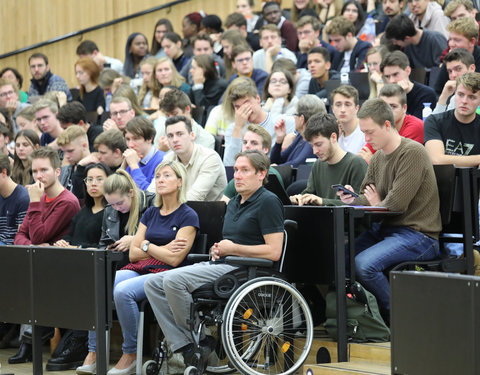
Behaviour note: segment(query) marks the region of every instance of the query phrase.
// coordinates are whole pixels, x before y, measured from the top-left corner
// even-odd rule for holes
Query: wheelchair
[[[236,257],[226,257],[225,262],[239,267],[211,283],[205,284],[193,292],[193,301],[188,322],[190,324],[195,351],[194,365],[186,368],[183,375],[198,375],[204,372],[216,374],[225,374],[237,371],[245,375],[260,374],[292,374],[299,370],[309,354],[313,338],[313,320],[307,302],[294,286],[287,282],[281,272],[289,239],[291,245],[296,226],[295,222],[287,220],[285,224],[285,238],[281,260],[275,262],[264,259]],[[145,363],[143,373],[147,375],[159,374],[167,354],[157,349],[153,360]],[[212,351],[206,364],[202,363],[200,342],[205,340],[205,336],[210,339]],[[194,254],[195,261],[205,260],[203,255]]]

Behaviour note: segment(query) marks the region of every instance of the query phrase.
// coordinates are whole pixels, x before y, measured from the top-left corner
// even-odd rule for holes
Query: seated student
[[[34,184],[26,186],[30,199],[30,203],[25,218],[19,228],[14,241],[14,245],[33,245],[48,246],[59,240],[67,233],[71,220],[80,209],[78,199],[69,191],[62,186],[58,178],[60,174],[60,160],[56,151],[48,147],[41,147],[31,154],[33,176],[35,180]],[[32,352],[31,342],[22,338],[21,345],[17,354],[9,358],[9,363],[23,363],[31,360]]]
[[[194,135],[190,121],[186,116],[178,115],[167,118],[165,125],[165,130],[169,146],[172,151],[165,156],[165,161],[170,161],[175,160],[181,163],[185,166],[187,179],[185,185],[187,200],[205,201],[220,200],[224,189],[227,183],[225,170],[220,157],[217,152],[194,142]],[[155,188],[153,181],[147,189],[152,192]]]
[[[366,59],[366,63],[368,70],[369,86],[370,90],[369,99],[377,98],[379,92],[384,85],[383,78],[380,68],[381,62],[383,58],[388,52],[386,46],[374,46],[367,52]]]
[[[186,319],[190,314],[192,299],[191,292],[200,286],[215,280],[238,267],[226,264],[220,259],[228,255],[234,255],[255,258],[267,258],[275,261],[279,259],[282,249],[284,224],[283,205],[277,197],[262,186],[269,167],[268,157],[255,150],[250,150],[238,154],[235,164],[235,185],[239,194],[229,202],[225,216],[223,230],[223,240],[213,245],[210,251],[212,261],[200,263],[157,274],[145,282],[145,292],[167,341],[168,346],[184,363],[187,367],[193,363],[193,341],[189,325]],[[200,374],[206,364],[206,359],[211,352],[210,339],[200,341],[202,355],[200,359]]]
[[[480,72],[480,48],[477,44],[480,39],[479,36],[479,25],[474,18],[466,16],[457,19],[448,24],[447,29],[449,31],[448,42],[448,49],[464,48],[473,55],[475,62],[475,71]],[[444,63],[441,67],[440,72],[435,83],[434,89],[438,95],[440,95],[446,82],[448,81],[449,77]],[[447,48],[443,53],[448,53]]]
[[[60,123],[56,117],[58,110],[57,104],[47,99],[40,99],[35,103],[34,107],[36,123],[43,133],[41,137],[41,146],[49,146],[57,151],[59,148],[56,141],[57,137],[63,132],[63,128],[61,127]]]
[[[313,47],[322,47],[327,49],[330,56],[335,56],[338,52],[333,46],[320,39],[320,24],[317,18],[310,16],[303,16],[297,21],[296,25],[299,42],[298,41],[297,66],[299,68],[307,68],[308,63],[307,60],[307,54]]]
[[[331,68],[331,63],[330,56],[327,49],[323,47],[314,47],[308,51],[308,69],[312,76],[309,84],[308,93],[310,94],[314,94],[322,99],[328,99],[328,94],[325,88],[325,81],[332,79],[339,79],[340,77],[339,73]]]
[[[94,41],[88,40],[84,40],[77,46],[76,53],[79,58],[83,58],[87,57],[92,59],[98,66],[100,70],[108,68],[114,69],[116,71],[121,74],[123,73],[123,63],[119,60],[111,57],[105,56],[100,52],[98,46]]]
[[[247,30],[247,25],[248,21],[243,14],[236,12],[228,15],[225,20],[224,26],[227,31],[233,30],[237,30],[241,34],[243,38],[253,51],[259,50],[261,48],[259,42],[259,37],[257,33],[251,32],[251,30]],[[225,48],[224,53],[225,55]]]
[[[84,182],[86,187],[85,202],[84,206],[73,218],[70,227],[69,233],[59,240],[54,243],[54,246],[63,247],[98,248],[98,244],[100,239],[104,210],[106,203],[103,194],[103,184],[106,179],[111,173],[110,169],[101,163],[91,164],[85,169],[84,178]],[[56,350],[57,355],[49,359],[46,366],[47,371],[54,371],[65,370],[77,367],[83,360],[86,354],[86,346],[88,337],[86,331],[72,330],[68,330],[62,335],[62,339]]]
[[[205,121],[202,123],[204,124],[208,115],[213,107],[216,106],[226,90],[227,84],[223,78],[219,78],[214,59],[210,56],[206,55],[199,55],[192,58],[192,64],[190,70],[194,84],[190,93],[190,98],[194,106],[204,109],[204,114]]]
[[[97,112],[99,117],[105,110],[105,99],[104,92],[98,84],[98,78],[100,74],[100,70],[96,63],[90,58],[80,58],[75,64],[75,74],[80,87],[80,96],[78,100],[83,104],[88,112]]]
[[[337,120],[340,132],[338,139],[339,146],[345,151],[355,154],[359,152],[365,144],[365,138],[363,133],[360,128],[357,116],[359,108],[359,97],[357,89],[355,87],[348,85],[342,85],[335,89],[331,94],[331,101],[332,111]]]
[[[386,38],[392,40],[393,44],[402,47],[404,52],[409,59],[411,68],[431,68],[440,66],[440,59],[442,52],[447,46],[447,39],[442,33],[416,27],[411,19],[404,13],[393,18],[388,25],[385,32]]]
[[[4,154],[0,154],[0,245],[13,245],[18,228],[22,223],[26,215],[30,200],[27,189],[21,185],[14,182],[11,177],[12,167],[10,162],[8,156]]]
[[[151,56],[141,61],[140,65],[140,69],[142,76],[143,81],[138,91],[138,102],[144,110],[151,109],[155,109],[155,105],[151,102],[153,98],[152,95],[153,77],[154,67],[157,61],[157,58]]]
[[[361,40],[355,36],[355,28],[354,24],[343,16],[337,16],[325,28],[325,32],[326,32],[333,45],[339,53],[332,58],[332,69],[344,73],[353,72],[362,69],[366,54],[371,47],[372,47],[370,43]]]
[[[126,172],[130,174],[140,189],[145,190],[153,180],[156,167],[163,159],[165,152],[158,150],[153,144],[156,132],[152,122],[142,117],[135,117],[127,123],[125,137],[127,148],[123,153],[124,160],[122,165]]]
[[[305,95],[298,101],[297,112],[294,116],[295,118],[295,126],[296,136],[292,143],[284,150],[282,150],[282,143],[287,135],[284,120],[280,120],[275,126],[276,140],[271,152],[270,157],[271,162],[280,165],[290,165],[295,169],[301,164],[305,164],[307,159],[315,158],[312,148],[309,143],[304,137],[307,122],[314,114],[326,113],[326,109],[324,103],[317,97],[313,95]]]
[[[385,217],[381,223],[374,223],[369,230],[361,234],[355,241],[355,268],[358,281],[376,297],[384,316],[389,316],[390,304],[390,294],[388,278],[383,271],[402,262],[413,260],[431,260],[439,255],[438,235],[441,229],[441,221],[439,209],[439,199],[435,175],[432,164],[424,147],[417,142],[400,136],[394,125],[394,117],[390,106],[381,99],[370,99],[363,104],[358,114],[361,128],[366,135],[366,139],[377,151],[371,160],[357,198],[349,194],[338,193],[345,204],[380,206],[400,213],[397,215]],[[347,184],[347,189],[354,189]]]
[[[470,72],[458,77],[456,81],[455,100],[456,104],[454,110],[450,110],[439,114],[430,115],[425,121],[424,128],[424,135],[425,147],[434,165],[435,164],[454,164],[460,167],[476,167],[480,165],[480,116],[476,112],[477,108],[480,104],[480,73],[474,72]]]
[[[276,60],[272,66],[272,72],[279,70],[284,71],[288,71],[293,77],[295,85],[295,96],[299,99],[303,96],[308,93],[308,89],[310,82],[311,78],[311,74],[307,69],[301,68],[297,68],[294,62],[285,58],[281,58]]]
[[[254,68],[252,56],[253,56],[253,51],[249,47],[242,45],[239,46],[235,46],[232,51],[232,67],[236,70],[236,74],[232,75],[228,83],[229,84],[234,80],[239,77],[247,77],[252,79],[255,83],[258,91],[258,95],[262,95],[264,83],[268,75],[268,74],[265,70],[259,69]]]
[[[140,61],[144,59],[148,54],[148,40],[146,36],[138,32],[134,32],[128,36],[125,46],[125,56],[123,74],[131,78],[140,78],[141,73],[139,67]]]
[[[110,118],[103,123],[103,128],[105,132],[111,129],[116,129],[121,130],[124,134],[125,128],[128,122],[135,117],[135,112],[132,106],[132,102],[128,98],[120,96],[114,96],[110,104]]]
[[[262,106],[265,111],[275,113],[281,114],[294,115],[297,111],[297,107],[298,99],[295,95],[295,83],[293,75],[289,71],[283,70],[272,70],[272,72],[266,79],[262,95],[263,104]]]
[[[225,64],[223,60],[219,55],[214,52],[214,43],[208,34],[199,34],[193,38],[193,57],[183,67],[179,72],[180,75],[184,77],[185,81],[192,87],[194,83],[192,75],[190,71],[192,67],[192,63],[195,56],[206,55],[210,56],[214,61],[215,69],[219,78],[225,79],[226,75],[226,69]]]
[[[419,1],[414,3],[409,0],[408,5],[410,12],[409,16],[416,26],[423,29],[435,31],[442,33],[446,38],[448,35],[446,28],[450,20],[444,15],[442,7],[440,4],[434,1]]]
[[[282,15],[282,11],[278,2],[274,1],[268,1],[263,4],[262,13],[263,19],[258,20],[255,29],[260,29],[260,40],[262,37],[262,28],[266,25],[271,25],[276,27],[279,31],[279,35],[281,38],[281,44],[285,46],[289,51],[296,52],[297,50],[298,42],[295,25]]]
[[[10,143],[10,135],[11,133],[9,129],[1,122],[0,123],[0,154],[4,154],[8,156],[12,163],[14,155],[9,151],[8,147]]]
[[[138,303],[145,299],[144,283],[156,274],[173,269],[184,264],[185,259],[193,244],[199,225],[199,220],[195,211],[186,204],[186,196],[185,192],[186,180],[185,170],[180,163],[173,161],[160,163],[155,171],[156,198],[154,207],[150,207],[143,214],[130,247],[130,263],[116,272],[114,288],[114,301],[124,340],[122,347],[123,354],[115,366],[106,375],[123,374],[135,374],[139,312]],[[77,373],[86,370],[95,372],[96,367],[95,342],[95,331],[90,331],[89,336],[89,353],[85,359],[83,366],[77,368]]]
[[[24,186],[34,183],[31,166],[31,159],[30,157],[34,150],[40,147],[40,139],[34,131],[29,129],[25,129],[18,132],[15,138],[15,152],[13,162],[11,177],[13,181]]]
[[[463,48],[452,49],[443,59],[443,63],[445,66],[448,73],[449,80],[445,84],[441,93],[438,99],[437,105],[435,107],[433,114],[441,113],[450,110],[455,109],[455,97],[454,93],[456,88],[456,79],[464,74],[475,71],[475,62],[472,54]]]
[[[179,73],[185,65],[189,62],[191,54],[187,56],[182,48],[182,39],[177,33],[173,32],[167,32],[163,37],[161,45],[166,55],[171,59],[176,69]]]
[[[35,119],[35,114],[33,106],[28,106],[19,112],[17,116],[17,121],[18,131],[24,130],[25,129],[29,129],[34,131],[40,139],[42,133],[38,126],[37,125]]]
[[[253,53],[253,66],[254,68],[263,70],[270,74],[271,71],[271,66],[276,59],[281,57],[290,59],[296,63],[297,59],[293,52],[286,48],[282,47],[281,41],[280,30],[275,25],[267,24],[261,28],[259,32],[260,38],[260,44],[263,48]]]
[[[64,157],[68,164],[62,167],[59,179],[60,183],[80,200],[84,199],[84,184],[83,180],[85,170],[84,166],[80,166],[76,165],[83,159],[90,155],[88,140],[86,133],[79,125],[72,125],[63,132],[60,135],[57,140],[57,144],[64,153]]]
[[[121,169],[119,169],[104,182],[103,190],[105,198],[108,203],[105,210],[102,226],[102,232],[99,244],[99,248],[106,248],[110,250],[124,252],[128,260],[128,251],[137,228],[140,219],[145,210],[153,204],[155,194],[139,190],[137,186],[129,174]]]
[[[241,77],[233,81],[227,89],[223,105],[225,115],[229,118],[234,119],[234,123],[226,130],[225,137],[225,148],[229,147],[230,138],[241,138],[247,125],[251,123],[259,125],[266,129],[272,137],[272,142],[275,142],[275,132],[274,127],[279,119],[284,119],[287,133],[294,133],[294,123],[295,119],[291,116],[271,113],[263,110],[260,103],[260,98],[256,93],[256,89],[252,80]],[[232,166],[234,160],[224,157],[224,162],[225,166]]]
[[[367,168],[367,164],[358,156],[349,152],[342,150],[337,142],[339,134],[339,128],[336,119],[332,114],[322,113],[311,117],[306,127],[304,135],[306,139],[310,144],[314,153],[318,158],[312,168],[306,189],[300,194],[289,197],[293,204],[304,205],[343,205],[342,201],[336,196],[336,192],[331,187],[333,184],[352,185],[358,189],[365,175]]]
[[[94,148],[98,151],[90,155],[90,160],[83,159],[78,163],[82,166],[84,161],[87,165],[90,162],[96,163],[100,162],[106,165],[114,172],[122,165],[124,159],[123,154],[127,147],[124,135],[119,129],[112,129],[104,132],[95,139]]]
[[[25,103],[27,103],[28,99],[28,95],[25,91],[21,90],[22,88],[23,81],[23,77],[18,71],[18,70],[12,67],[4,67],[0,72],[0,78],[11,82],[15,84],[18,89],[18,94],[20,102]]]
[[[160,91],[165,87],[173,86],[184,92],[189,95],[191,90],[191,86],[185,82],[185,78],[180,75],[170,59],[168,57],[164,57],[157,60],[157,62],[154,67],[154,74],[152,82],[152,104],[155,108],[158,105],[156,104],[160,99]]]
[[[407,113],[412,115],[420,119],[423,119],[422,111],[424,106],[423,103],[431,103],[431,108],[434,109],[437,101],[435,92],[429,87],[417,82],[412,82],[409,78],[411,71],[408,58],[402,51],[395,51],[386,55],[381,64],[380,68],[384,78],[385,83],[396,83],[401,86],[407,95]]]
[[[0,78],[0,107],[7,108],[11,114],[14,124],[16,132],[18,130],[18,126],[16,120],[18,115],[21,110],[30,106],[30,105],[26,103],[22,103],[19,99],[19,90],[17,85],[11,81]]]
[[[381,90],[378,97],[388,103],[392,110],[394,117],[395,127],[400,136],[411,139],[423,144],[424,136],[424,126],[423,121],[414,116],[406,114],[407,112],[407,101],[405,92],[398,84],[386,84]],[[369,143],[367,143],[358,154],[368,162],[376,151]]]
[[[76,101],[65,104],[59,110],[57,114],[57,118],[61,125],[63,129],[65,129],[72,125],[78,125],[83,128],[86,132],[90,149],[92,153],[94,150],[93,145],[96,137],[103,132],[103,127],[100,125],[90,124],[87,119],[87,112],[84,106],[79,102]]]
[[[265,129],[257,125],[249,124],[242,139],[233,139],[235,146],[232,144],[228,151],[226,149],[225,152],[230,152],[234,155],[240,152],[251,150],[257,150],[268,156],[271,146],[271,136]],[[228,203],[237,193],[235,186],[235,180],[231,179],[228,183],[223,195],[222,200]],[[275,174],[278,178],[283,187],[283,180],[279,172],[274,167],[270,166],[267,174]]]
[[[160,104],[160,109],[166,116],[161,116],[154,121],[154,125],[157,133],[154,142],[155,145],[163,145],[159,149],[168,151],[169,149],[166,137],[165,124],[166,118],[178,115],[186,116],[192,122],[192,128],[195,138],[195,143],[207,148],[212,149],[214,148],[215,141],[214,137],[192,118],[191,110],[193,106],[189,98],[186,94],[179,90],[172,88],[165,92],[164,96]]]

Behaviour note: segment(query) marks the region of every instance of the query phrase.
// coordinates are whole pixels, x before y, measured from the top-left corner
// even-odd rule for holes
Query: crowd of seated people
[[[28,57],[30,73],[29,88],[15,67],[0,66],[0,244],[102,248],[125,253],[115,280],[115,301],[124,339],[123,355],[109,374],[135,374],[137,302],[148,297],[171,346],[188,361],[191,342],[170,337],[185,329],[185,324],[172,328],[172,314],[183,313],[171,284],[178,280],[199,226],[196,214],[185,205],[185,201],[228,201],[227,215],[241,214],[246,200],[255,207],[272,203],[263,213],[272,217],[258,220],[259,234],[243,243],[241,231],[233,234],[232,216],[226,217],[225,239],[210,249],[213,259],[228,254],[276,258],[282,217],[274,197],[261,187],[267,174],[275,174],[295,205],[378,205],[403,213],[365,231],[356,242],[358,280],[376,296],[384,317],[390,309],[388,282],[383,271],[405,260],[430,259],[438,256],[438,196],[432,164],[480,167],[480,41],[476,7],[470,0],[432,1],[293,0],[291,9],[283,9],[280,1],[263,1],[257,14],[254,0],[236,0],[237,12],[222,17],[195,12],[185,15],[180,26],[164,18],[155,23],[151,43],[140,31],[125,36],[125,56],[105,57],[93,40],[82,41],[72,53],[79,57],[74,66],[77,87],[69,87],[41,51]],[[63,338],[47,364],[47,370],[64,370],[78,367],[78,374],[95,374],[95,335],[91,332],[62,330]],[[20,331],[0,326],[0,348],[20,345],[10,364],[31,361],[31,328],[22,325]],[[309,177],[291,183],[277,168],[310,168]],[[331,190],[332,183],[345,185],[359,194],[358,198]],[[45,341],[52,336],[52,330],[45,327],[42,336]],[[366,27],[373,18],[376,36]],[[172,303],[170,312],[158,304]],[[393,243],[405,246],[393,255],[397,247]],[[424,241],[421,249],[414,241]]]

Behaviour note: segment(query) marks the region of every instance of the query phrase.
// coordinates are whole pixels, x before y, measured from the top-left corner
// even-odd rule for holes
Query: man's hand
[[[54,244],[54,246],[61,247],[70,247],[70,246],[69,242],[66,241],[62,239],[57,241]]]
[[[323,204],[323,199],[313,194],[297,194],[299,195],[291,196],[290,199],[293,204],[298,204],[299,206],[308,205],[306,204],[322,206]]]
[[[116,124],[113,119],[108,119],[103,123],[103,127],[104,131],[105,131],[112,129],[117,129],[118,131],[118,126]]]
[[[40,202],[41,197],[44,193],[44,188],[45,188],[43,183],[39,181],[36,181],[35,183],[26,186],[30,198],[30,202]]]
[[[276,143],[277,143],[281,144],[283,141],[286,135],[286,129],[285,120],[283,119],[279,119],[274,126],[274,128],[276,136]]]
[[[356,154],[361,157],[368,163],[369,163],[371,158],[373,155],[373,154],[369,148],[365,146]]]
[[[122,252],[126,252],[130,249],[130,245],[133,238],[133,236],[125,235],[117,241],[107,247],[110,250]]]
[[[131,169],[134,169],[139,168],[139,163],[141,159],[140,157],[135,150],[131,149],[126,149],[123,154],[123,158],[124,157],[126,162]]]
[[[12,114],[13,114],[17,108],[17,100],[9,99],[11,100],[8,100],[5,106],[11,115]]]
[[[350,194],[345,193],[341,190],[338,190],[336,193],[340,198],[342,202],[346,204],[350,204],[354,202],[355,198]],[[349,185],[345,185],[345,188],[349,190],[354,192],[354,191],[353,187]]]
[[[438,100],[438,104],[442,105],[446,105],[448,98],[455,93],[456,87],[456,81],[454,80],[450,80],[445,83],[445,84],[441,94]]]
[[[303,40],[299,40],[299,42],[298,46],[301,53],[305,53],[309,51],[310,49],[314,47],[314,41],[307,39],[301,39]]]
[[[380,196],[374,184],[370,184],[366,186],[364,190],[364,194],[366,198],[369,202],[371,206],[376,206],[382,201]]]
[[[235,110],[235,127],[241,129],[247,124],[249,116],[253,113],[252,105],[248,102],[243,103],[238,109]]]
[[[281,46],[279,45],[274,45],[266,50],[266,54],[270,55],[273,59],[276,55],[277,56],[281,49]]]
[[[405,91],[405,93],[411,92],[410,91],[410,81],[407,77],[407,79],[402,80],[396,83]]]
[[[210,252],[211,260],[214,261],[218,259],[223,256],[230,255],[233,253],[236,245],[230,240],[225,239],[215,244],[211,247]]]
[[[78,162],[78,165],[82,166],[86,166],[89,164],[95,163],[99,163],[100,162],[98,158],[98,153],[95,152],[88,155],[82,159]]]

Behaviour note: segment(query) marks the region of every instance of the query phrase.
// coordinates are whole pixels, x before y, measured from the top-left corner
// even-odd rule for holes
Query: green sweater
[[[367,184],[374,184],[382,200],[378,205],[387,208],[391,211],[397,211],[402,213],[401,215],[389,216],[382,223],[389,226],[408,226],[433,238],[437,239],[441,228],[441,219],[439,209],[439,200],[436,179],[431,161],[423,145],[412,140],[403,137],[400,146],[388,156],[381,150],[377,151],[372,158],[360,190],[361,193]],[[361,194],[354,202],[355,205],[370,205],[365,196]]]
[[[313,194],[323,199],[323,205],[343,205],[343,203],[330,186],[334,184],[351,185],[355,191],[359,191],[360,186],[368,166],[365,161],[360,157],[351,153],[347,152],[345,156],[336,164],[330,164],[317,160],[314,164],[310,173],[307,186],[301,194]]]
[[[237,193],[234,182],[234,181],[233,177],[228,183],[224,191],[224,195],[230,199],[234,197]],[[278,178],[279,181],[283,188],[284,184],[282,178],[280,174],[275,168],[271,166],[268,173],[271,174],[275,174]]]

